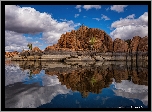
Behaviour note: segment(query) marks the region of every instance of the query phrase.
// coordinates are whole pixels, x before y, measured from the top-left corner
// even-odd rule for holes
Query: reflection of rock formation
[[[120,83],[122,79],[123,80],[131,80],[134,82],[133,83],[141,85],[148,85],[148,69],[140,65],[137,68],[136,66],[138,65],[134,65],[130,63],[129,62],[127,66],[126,63],[126,62],[119,63],[113,62],[102,62],[101,65],[98,61],[98,63],[76,63],[72,64],[68,63],[69,64],[64,63],[54,62],[32,61],[30,62],[26,61],[26,63],[20,61],[18,62],[21,68],[33,70],[34,68],[34,70],[38,68],[39,70],[43,69],[45,70],[45,74],[52,75],[57,75],[62,85],[66,85],[68,89],[69,88],[70,88],[74,91],[80,91],[85,96],[87,96],[88,92],[90,92],[99,93],[102,89],[103,88],[108,87],[112,82],[112,78],[114,78],[117,83]]]
[[[116,86],[114,87],[118,90],[113,90],[117,96],[120,96],[132,99],[137,99],[141,100],[144,104],[145,105],[147,106],[148,102],[148,86],[143,85],[139,85],[135,84],[134,83],[130,81],[130,82],[127,80],[122,80],[122,81],[121,83],[117,83],[113,82],[113,84]]]
[[[68,88],[69,88],[74,91],[78,91],[81,92],[83,97],[86,97],[87,96],[89,92],[98,93],[100,93],[101,89],[106,87],[110,85],[108,84],[112,82],[112,79],[107,79],[108,75],[107,77],[108,74],[102,74],[101,71],[102,73],[101,69],[97,68],[85,68],[81,70],[77,70],[73,71],[70,73],[57,74],[60,82],[61,82],[62,85],[66,85],[67,87]]]
[[[5,65],[10,65],[11,64],[11,60],[9,59],[7,60],[5,60]]]
[[[68,93],[68,92],[67,88],[72,90],[75,91],[79,91],[82,95],[82,97],[87,97],[90,91],[91,92],[96,93],[100,93],[103,88],[108,87],[112,82],[113,77],[116,81],[115,85],[118,90],[114,90],[115,93],[119,96],[121,96],[129,98],[136,98],[142,100],[146,105],[147,103],[147,97],[146,95],[148,91],[147,87],[143,85],[148,85],[148,70],[145,65],[144,67],[142,64],[137,66],[137,67],[131,64],[126,65],[126,62],[114,62],[108,61],[110,62],[86,63],[79,63],[75,64],[54,62],[29,61],[15,61],[17,62],[12,62],[19,65],[19,66],[6,65],[5,68],[5,82],[6,88],[5,92],[6,94],[6,98],[5,96],[6,101],[5,103],[7,107],[37,107],[41,105],[51,101],[52,98],[58,94],[64,94]],[[44,87],[38,87],[38,86],[34,84],[26,85],[19,83],[21,82],[27,77],[26,72],[27,74],[26,70],[29,70],[36,74],[43,69],[45,73],[49,75],[43,75],[42,80]],[[20,66],[24,71],[24,72],[20,70]],[[133,82],[126,81],[122,81],[125,80],[130,80]],[[134,85],[134,83],[137,84],[141,84],[139,85]],[[31,104],[27,103],[31,101]],[[147,89],[147,90],[143,91],[144,89]],[[130,94],[133,93],[133,95]],[[9,87],[12,86],[11,88]],[[137,94],[140,93],[139,95]]]
[[[40,61],[18,61],[14,63],[18,63],[21,69],[24,70],[29,69],[32,74],[39,74],[42,69],[42,66]]]

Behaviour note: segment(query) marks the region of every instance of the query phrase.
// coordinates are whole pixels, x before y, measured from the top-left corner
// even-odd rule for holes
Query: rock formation
[[[58,49],[59,50],[66,50],[79,51],[77,50],[82,51],[91,50],[91,45],[92,45],[94,50],[97,51],[102,52],[113,51],[113,47],[112,44],[113,46],[112,38],[109,36],[102,30],[94,28],[89,28],[85,26],[81,26],[78,30],[73,30],[70,32],[66,32],[66,34],[62,34],[59,40],[58,39],[58,43],[52,46],[48,46],[45,50],[45,51]],[[90,41],[93,37],[95,38],[95,42],[91,43]]]
[[[133,37],[133,38],[131,42],[131,46],[130,44],[131,50],[132,52],[136,52],[138,49],[138,48],[140,41],[141,37],[137,36]]]
[[[139,43],[138,50],[139,51],[145,52],[148,51],[148,37],[146,36],[142,38],[141,38]]]
[[[34,52],[43,52],[37,47],[35,47],[31,50]]]
[[[57,44],[52,45],[54,46],[49,46],[43,51],[52,51],[56,50],[63,51],[88,51],[93,50],[99,52],[132,52],[141,51],[143,52],[148,51],[148,37],[144,37],[142,38],[138,36],[133,37],[133,39],[129,39],[125,41],[121,39],[116,38],[113,42],[112,39],[109,35],[107,35],[105,31],[95,28],[89,28],[85,26],[81,26],[78,30],[73,30],[70,32],[66,32],[66,33],[61,35],[60,39],[59,39]],[[90,42],[93,37],[95,41],[94,42]]]
[[[144,52],[148,54],[148,38],[147,36],[142,38],[138,36],[133,37],[133,39],[129,39],[125,41],[121,39],[117,38],[113,41],[112,42],[112,38],[108,35],[107,35],[105,31],[95,28],[89,28],[85,26],[81,26],[78,30],[73,30],[70,32],[66,32],[66,33],[61,35],[60,40],[59,38],[58,43],[51,46],[46,47],[44,51],[41,51],[38,47],[34,47],[31,51],[27,50],[28,51],[23,51],[20,53],[19,54],[24,57],[30,56],[34,56],[36,55],[40,56],[49,54],[54,55],[66,54],[77,53],[73,55],[75,55],[82,54],[80,55],[88,54],[94,52],[104,53],[108,52],[112,52],[113,55],[115,51],[116,52],[120,53],[118,52],[124,53],[122,52],[128,53],[126,52],[133,53],[139,51]],[[6,57],[12,57],[18,54],[18,52],[16,51],[8,53],[7,51],[5,54]],[[141,58],[142,58],[142,52],[141,54]],[[60,51],[62,52],[57,52]],[[140,54],[139,52],[138,53]]]
[[[128,50],[128,43],[118,38],[116,38],[113,43],[113,48],[114,46],[113,51],[116,52],[127,52]]]
[[[142,38],[138,36],[137,36],[133,37],[133,38],[131,42],[131,45],[130,45],[132,52],[135,52],[140,51],[144,52],[148,51],[148,37],[146,36]]]
[[[14,56],[19,54],[19,52],[15,51],[11,52],[5,52],[5,57],[8,58],[14,57]]]

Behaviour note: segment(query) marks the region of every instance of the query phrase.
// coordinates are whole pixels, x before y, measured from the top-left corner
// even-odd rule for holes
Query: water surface
[[[148,63],[142,63],[134,64],[136,63],[116,62],[98,62],[94,63],[92,62],[88,63],[80,62],[67,63],[43,61],[6,61],[5,66],[5,104],[6,108],[120,108],[124,107],[129,108],[133,107],[146,108],[148,107]]]

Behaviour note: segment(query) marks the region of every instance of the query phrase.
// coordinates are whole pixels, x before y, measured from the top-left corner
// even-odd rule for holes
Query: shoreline
[[[148,61],[148,52],[143,52],[127,53],[111,53],[113,52],[101,53],[94,52],[88,53],[78,53],[74,52],[66,54],[61,54],[60,52],[56,54],[47,54],[40,56],[36,55],[24,57],[19,55],[16,55],[12,58],[10,58],[12,62],[13,61],[20,61],[25,60],[25,61],[29,60],[33,61],[35,60],[48,61],[46,60],[51,61],[59,61],[63,62],[63,61],[67,62],[80,61]],[[5,59],[6,61],[6,58]]]

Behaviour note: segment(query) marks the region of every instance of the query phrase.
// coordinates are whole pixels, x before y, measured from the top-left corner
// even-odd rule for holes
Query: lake
[[[138,64],[129,62],[111,61],[99,62],[93,63],[95,62],[77,62],[63,63],[59,62],[39,61],[11,61],[7,60],[5,63],[5,104],[6,108],[132,108],[136,107],[141,108],[148,108],[148,62],[139,62]]]

